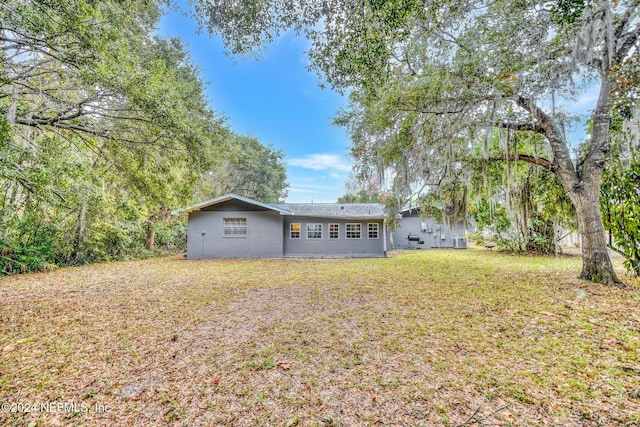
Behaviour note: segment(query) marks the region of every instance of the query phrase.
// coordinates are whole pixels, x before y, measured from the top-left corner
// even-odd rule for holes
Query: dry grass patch
[[[623,291],[573,279],[580,267],[580,258],[513,257],[483,250],[425,250],[400,253],[388,259],[187,261],[175,258],[105,264],[0,279],[0,401],[4,404],[75,402],[77,410],[22,413],[0,412],[0,424],[13,425],[366,425],[595,425],[639,425],[640,415],[640,283],[627,277],[630,288]],[[109,412],[96,411],[96,405],[110,408]]]

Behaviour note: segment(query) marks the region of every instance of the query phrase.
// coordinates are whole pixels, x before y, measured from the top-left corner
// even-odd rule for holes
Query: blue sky
[[[316,74],[307,70],[309,42],[290,33],[285,34],[268,46],[259,59],[238,57],[230,58],[224,54],[224,45],[219,37],[211,37],[205,32],[198,34],[197,22],[186,13],[171,11],[160,22],[159,33],[163,36],[179,36],[186,45],[194,61],[200,68],[202,78],[209,82],[208,95],[212,108],[226,116],[232,129],[239,134],[255,136],[262,143],[284,151],[290,187],[287,202],[333,202],[346,192],[345,185],[351,169],[351,161],[348,156],[349,140],[344,129],[335,127],[331,123],[340,106],[346,105],[348,99],[328,89],[320,90]],[[588,119],[597,99],[599,85],[590,85],[576,100],[561,103],[569,113],[577,114],[583,123]],[[585,124],[575,123],[567,131],[573,146],[585,138]]]
[[[305,52],[309,47],[309,42],[290,33],[285,34],[268,47],[259,59],[238,57],[230,58],[224,54],[224,46],[219,37],[211,37],[205,32],[197,35],[197,22],[179,12],[173,11],[166,15],[160,23],[159,32],[161,36],[179,36],[187,46],[194,62],[200,67],[201,77],[209,82],[208,95],[212,108],[226,116],[231,127],[236,133],[254,136],[261,142],[284,152],[290,186],[287,202],[333,202],[346,192],[344,185],[350,173],[350,160],[347,155],[349,140],[344,129],[333,126],[331,122],[339,107],[346,104],[346,98],[328,89],[322,90],[318,87],[319,81],[315,73],[307,71],[308,58]]]

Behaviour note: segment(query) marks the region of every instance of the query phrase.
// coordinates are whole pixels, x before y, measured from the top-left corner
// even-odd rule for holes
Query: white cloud
[[[343,172],[347,172],[351,171],[351,166],[345,158],[334,154],[311,154],[306,156],[297,158],[292,158],[287,161],[288,165],[319,171],[322,170],[335,170]]]
[[[317,192],[317,190],[312,189],[308,189],[301,187],[291,187],[288,189],[290,194],[292,193],[296,193],[296,194],[300,193],[307,194],[316,194]]]
[[[574,97],[566,97],[558,96],[556,99],[556,104],[559,109],[563,109],[569,113],[580,115],[590,114],[595,107],[599,96],[600,86],[596,84],[597,85],[585,85],[581,90],[581,92]],[[550,113],[552,108],[552,103],[551,99],[546,99],[541,101],[541,105]]]
[[[290,190],[305,192],[315,192],[332,191],[336,189],[336,185],[332,185],[328,184],[324,185],[318,185],[310,184],[303,182],[306,180],[297,180],[296,185],[290,188]]]
[[[577,113],[586,113],[593,109],[597,102],[599,95],[599,87],[591,87],[569,107],[570,111]]]

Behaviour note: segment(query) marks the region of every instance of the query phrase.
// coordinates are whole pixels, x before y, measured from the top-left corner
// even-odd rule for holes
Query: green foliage
[[[48,141],[40,141],[41,152],[19,151],[12,145],[0,149],[1,169],[5,173],[1,182],[4,194],[0,211],[2,242],[0,249],[2,272],[10,273],[47,269],[54,265],[71,265],[141,256],[146,256],[152,253],[145,249],[145,226],[152,204],[140,202],[143,193],[139,193],[136,186],[127,184],[126,176],[119,173],[119,169],[99,158],[79,156],[74,146],[52,138]],[[168,231],[160,233],[154,253],[170,250],[176,251],[184,249],[184,225],[167,216],[158,219],[157,229]],[[7,167],[9,161],[30,164],[35,167],[20,169]]]
[[[481,231],[487,228],[497,235],[504,233],[509,229],[511,222],[508,217],[505,208],[488,201],[485,199],[481,199],[475,206],[471,214],[476,224],[477,228]]]
[[[531,223],[525,234],[520,233],[507,235],[496,233],[493,238],[499,250],[514,253],[528,253],[549,255],[554,253],[555,249],[555,236],[553,223],[536,217]]]
[[[58,238],[63,237],[60,228],[51,223],[43,223],[40,218],[32,214],[19,219],[16,224],[1,224],[5,230],[3,237],[0,241],[0,264],[2,268],[1,273],[20,273],[33,270],[47,270],[56,264],[55,253],[55,246]],[[11,229],[4,228],[11,225]]]
[[[522,162],[502,161],[507,155],[507,145],[510,151],[517,149],[520,156],[534,156],[543,157],[549,154],[539,147],[542,142],[537,135],[524,135],[517,139],[510,139],[500,136],[497,131],[488,142],[486,156],[490,161],[483,160],[484,156],[480,147],[476,147],[474,154],[477,159],[472,163],[472,198],[476,200],[472,207],[472,216],[481,235],[494,241],[499,249],[508,252],[550,254],[555,252],[556,227],[575,228],[574,214],[571,203],[566,196],[556,177],[550,172],[535,165]]]
[[[473,215],[479,231],[485,230],[489,231],[491,240],[496,244],[498,249],[506,252],[519,253],[530,252],[528,253],[548,254],[553,253],[555,249],[554,230],[552,222],[541,219],[539,215],[535,215],[525,230],[519,230],[513,227],[513,223],[504,207],[499,205],[494,205],[483,199],[477,205]],[[484,235],[479,232],[480,240],[484,240]]]
[[[612,122],[612,129],[615,133],[621,131],[625,121],[632,120],[634,115],[634,111],[637,107],[637,101],[640,97],[640,55],[636,55],[627,57],[624,62],[613,67],[611,71],[611,77],[616,81],[616,86],[613,91],[614,95],[614,116]]]
[[[174,252],[183,251],[186,247],[187,231],[187,227],[184,220],[167,220],[169,221],[164,221],[156,225],[156,243],[157,247],[169,252]]]
[[[94,221],[88,231],[85,243],[89,261],[109,261],[124,258],[125,255],[134,253],[132,249],[136,241],[143,241],[142,236],[135,236],[136,229],[134,224],[121,223],[117,224],[101,221]]]
[[[282,153],[269,149],[253,139],[240,143],[221,117],[209,107],[203,81],[179,39],[164,39],[153,35],[163,4],[154,1],[28,0],[0,3],[0,21],[3,27],[0,54],[0,264],[3,274],[45,269],[55,265],[71,265],[143,256],[184,249],[186,238],[184,220],[171,217],[170,211],[195,202],[203,176],[211,177],[229,159],[240,159],[234,179],[247,187],[259,175],[261,187],[250,190],[269,200],[284,196],[285,170],[281,163]]]
[[[592,0],[558,0],[554,2],[550,2],[550,9],[554,21],[561,25],[565,25],[566,26],[574,24],[582,15],[586,8],[592,8],[596,6],[596,2]]]
[[[201,191],[204,198],[216,197],[223,194],[232,193],[269,203],[281,202],[286,198],[288,191],[288,185],[283,152],[261,144],[256,138],[231,134],[228,143],[228,150],[221,155],[224,160],[207,174]]]
[[[624,264],[628,271],[640,276],[640,149],[635,148],[629,169],[625,169],[616,162],[612,162],[605,172],[601,196],[601,206],[605,227],[612,235],[613,241],[610,247],[622,254],[625,258]]]

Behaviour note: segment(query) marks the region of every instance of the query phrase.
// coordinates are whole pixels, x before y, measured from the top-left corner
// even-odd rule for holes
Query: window
[[[377,223],[369,223],[368,226],[368,238],[371,239],[378,239],[379,237],[379,224]]]
[[[231,237],[246,237],[247,233],[247,223],[246,218],[224,218],[224,236]]]
[[[349,239],[360,239],[361,237],[361,224],[357,223],[347,223],[345,227],[346,231],[346,238]]]
[[[300,239],[300,233],[301,227],[299,223],[291,223],[290,226],[290,238],[293,239]]]
[[[307,224],[307,238],[310,239],[322,239],[322,224]]]
[[[339,239],[339,233],[340,225],[338,224],[329,224],[329,239]]]

